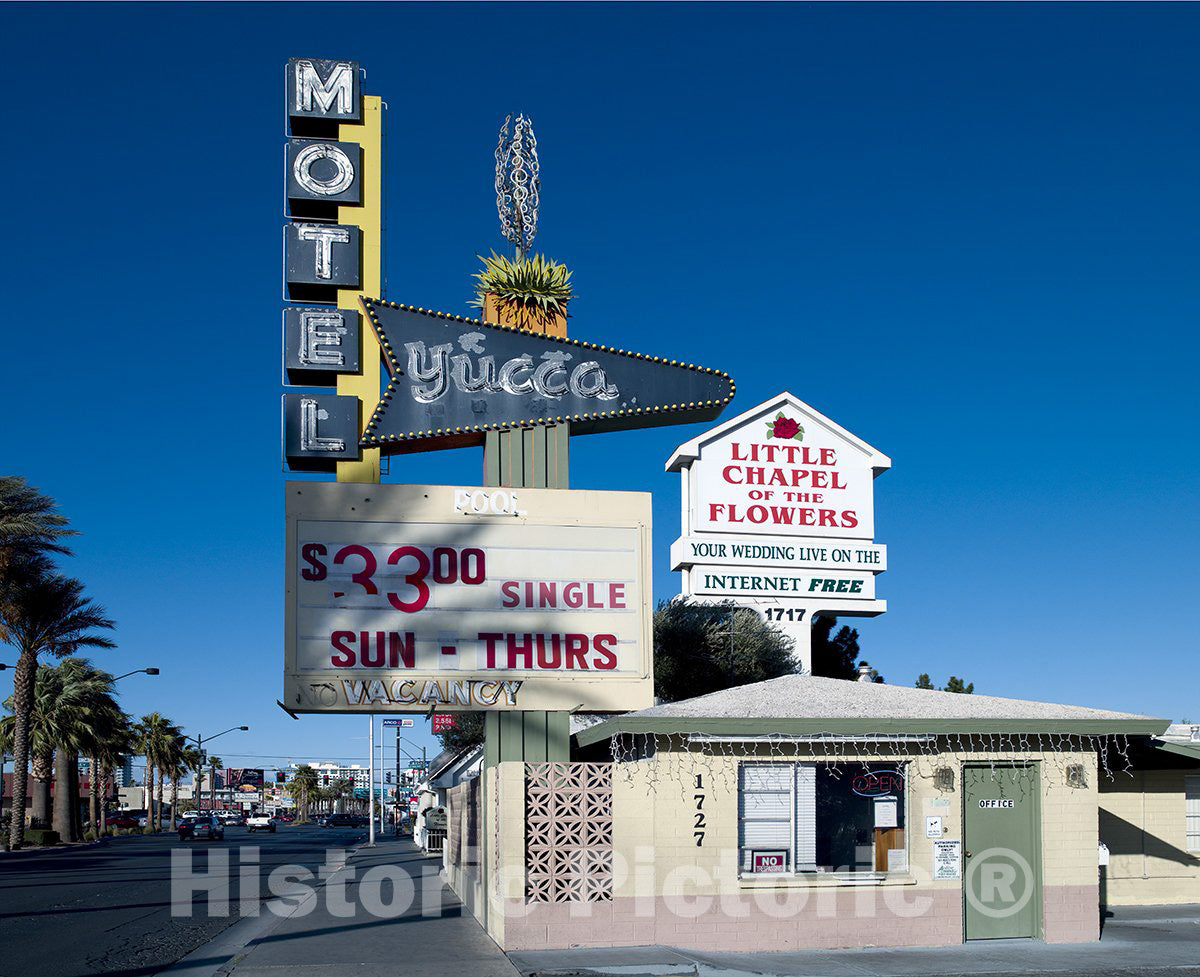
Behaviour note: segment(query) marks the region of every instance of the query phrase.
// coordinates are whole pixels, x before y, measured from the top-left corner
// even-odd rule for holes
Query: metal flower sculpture
[[[498,144],[495,152],[496,166],[495,186],[498,212],[503,236],[516,247],[518,260],[524,260],[528,255],[537,230],[540,200],[539,166],[536,140],[531,121],[518,114],[510,138],[509,129],[513,117],[509,114],[500,130]]]

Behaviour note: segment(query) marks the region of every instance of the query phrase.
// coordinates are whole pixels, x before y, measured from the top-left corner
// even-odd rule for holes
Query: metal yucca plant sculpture
[[[519,114],[510,134],[511,115],[507,116],[501,129],[495,154],[496,166],[495,183],[497,206],[503,236],[516,248],[518,261],[523,261],[528,254],[537,231],[540,202],[540,170],[537,152],[537,145],[531,121]]]
[[[476,298],[469,304],[484,309],[486,294],[494,294],[503,302],[529,309],[541,315],[566,315],[567,302],[572,298],[571,272],[565,265],[546,258],[540,254],[521,260],[513,261],[493,253],[488,257],[480,256],[485,267],[473,276],[478,282]]]

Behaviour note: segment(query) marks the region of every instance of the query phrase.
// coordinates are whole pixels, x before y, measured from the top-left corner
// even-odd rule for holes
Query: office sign
[[[573,435],[715,419],[734,395],[733,380],[720,371],[565,338],[545,336],[488,323],[365,298],[364,306],[383,348],[391,379],[367,425],[361,443],[390,452],[424,450],[437,445],[480,443],[487,432],[568,422]]]
[[[652,704],[650,613],[650,495],[639,493],[521,489],[522,515],[466,516],[456,504],[457,487],[303,483],[287,484],[287,592],[285,703],[296,712],[441,712],[516,709],[637,709]]]

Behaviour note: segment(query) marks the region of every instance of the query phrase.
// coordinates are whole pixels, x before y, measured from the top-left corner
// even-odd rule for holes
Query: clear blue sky
[[[477,252],[500,246],[491,183],[496,130],[508,111],[533,116],[544,170],[540,249],[576,269],[573,336],[726,369],[739,383],[732,415],[786,388],[894,458],[894,468],[876,483],[877,540],[888,545],[890,569],[878,582],[890,612],[860,625],[864,655],[893,682],[966,675],[980,691],[1196,719],[1197,466],[1195,459],[1200,126],[1196,50],[1200,11],[1194,5],[664,6],[53,5],[0,7],[4,43],[5,301],[2,468],[54,495],[82,534],[69,567],[119,622],[120,650],[95,657],[115,672],[155,663],[164,674],[124,681],[123,704],[137,714],[158,708],[197,733],[250,723],[213,746],[229,763],[365,755],[362,719],[285,717],[273,704],[281,689],[283,515],[279,440],[283,67],[289,55],[356,59],[368,69],[365,90],[387,100],[387,298],[464,313]],[[655,493],[655,598],[678,592],[666,555],[679,527],[677,478],[661,471],[670,452],[701,426],[575,439],[572,484]],[[389,481],[467,483],[480,480],[480,450],[394,459]]]

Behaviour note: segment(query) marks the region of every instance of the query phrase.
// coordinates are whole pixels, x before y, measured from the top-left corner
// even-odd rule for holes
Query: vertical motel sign
[[[378,481],[378,450],[360,448],[363,413],[379,399],[379,345],[370,330],[363,328],[359,297],[380,292],[381,129],[382,99],[361,94],[359,64],[351,61],[294,58],[287,62],[285,87],[289,131],[283,154],[287,223],[283,229],[284,291],[283,333],[285,382],[294,388],[283,397],[283,441],[286,466],[294,471],[337,472],[340,481]]]

